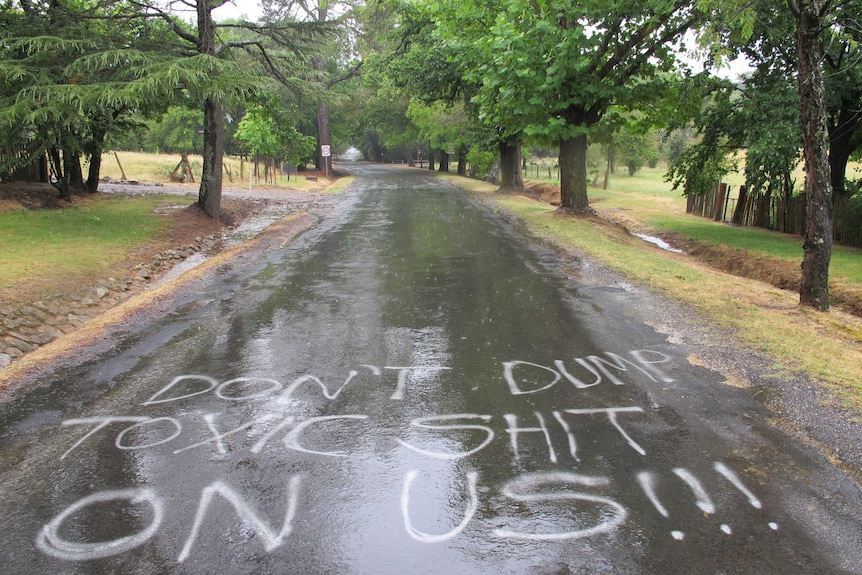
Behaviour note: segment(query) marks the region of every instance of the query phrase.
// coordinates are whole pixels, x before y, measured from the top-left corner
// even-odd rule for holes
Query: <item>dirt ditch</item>
[[[600,215],[614,223],[624,225],[631,233],[642,232],[659,238],[672,247],[682,251],[689,256],[720,271],[769,284],[777,288],[796,292],[800,290],[801,272],[798,264],[775,258],[769,258],[743,250],[697,242],[678,234],[670,233],[657,233],[646,229],[642,223],[628,216],[620,210],[602,210],[600,202],[595,206]],[[850,288],[834,285],[829,287],[831,302],[848,313],[862,317],[862,288]],[[544,183],[528,182],[527,188],[531,195],[541,201],[557,206],[560,201],[560,187]]]

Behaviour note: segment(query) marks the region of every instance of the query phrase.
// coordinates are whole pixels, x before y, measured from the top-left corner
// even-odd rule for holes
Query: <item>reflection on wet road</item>
[[[688,351],[644,324],[644,293],[577,284],[561,273],[557,255],[537,247],[461,192],[418,171],[357,165],[357,182],[326,220],[291,245],[244,267],[223,266],[193,297],[180,302],[158,322],[135,330],[94,361],[44,376],[38,385],[2,404],[0,562],[8,573],[530,573],[862,573],[861,491],[818,452],[771,428],[749,391],[723,385],[721,375],[688,363]]]

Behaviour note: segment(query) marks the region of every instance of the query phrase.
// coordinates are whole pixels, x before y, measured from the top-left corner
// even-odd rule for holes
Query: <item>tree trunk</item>
[[[208,98],[205,103],[204,118],[203,166],[197,204],[206,214],[215,219],[220,217],[220,205],[222,190],[223,149],[223,114],[222,105]]]
[[[224,116],[221,103],[211,98],[206,98],[204,105],[203,164],[197,206],[214,219],[219,218],[222,187],[223,153],[224,149]],[[200,41],[198,49],[201,54],[216,55],[215,44],[215,28],[211,12],[213,8],[213,0],[197,0],[198,30]]]
[[[66,200],[67,202],[71,202],[69,182],[64,172],[63,161],[59,149],[52,147],[49,152],[50,161],[54,171],[57,182],[56,186],[62,199]]]
[[[323,171],[329,171],[331,168],[331,157],[324,157],[322,153],[322,146],[327,145],[331,146],[332,141],[329,120],[329,113],[328,104],[324,101],[318,102],[317,116],[318,138],[317,160],[316,165],[318,170]],[[325,64],[324,59],[320,56],[315,56],[312,60],[312,67],[320,76],[320,82],[324,85],[326,90],[329,90],[331,86],[326,84],[325,77]],[[325,1],[316,2],[317,7],[316,18],[317,22],[323,24],[328,20],[329,2]]]
[[[408,144],[402,144],[399,149],[399,154],[402,159],[404,163],[411,167],[415,167],[416,162],[414,156],[413,151]]]
[[[86,182],[86,188],[88,193],[96,193],[98,190],[100,171],[102,156],[101,149],[100,151],[91,153],[87,179]]]
[[[102,148],[104,143],[105,135],[102,131],[94,129],[92,137],[88,145],[87,153],[90,159],[86,184],[87,193],[96,193],[98,190],[102,157]]]
[[[458,152],[458,161],[457,174],[461,176],[467,176],[467,155],[468,151],[466,147],[462,146]]]
[[[434,171],[435,169],[435,150],[431,147],[429,145],[429,149],[428,170],[430,171]]]
[[[441,155],[439,164],[438,171],[448,173],[449,171],[449,154],[445,151],[441,151]]]
[[[561,194],[560,210],[584,213],[590,211],[587,190],[587,155],[588,141],[586,133],[578,136],[561,140],[559,155]]]
[[[520,135],[506,137],[501,140],[499,145],[500,153],[500,172],[501,185],[500,190],[505,191],[520,191],[524,190],[523,172],[521,168],[522,162],[521,143],[521,139]]]
[[[798,60],[798,88],[801,104],[801,117],[803,136],[803,152],[806,172],[805,185],[807,211],[800,295],[800,303],[827,312],[829,308],[828,276],[832,245],[833,229],[832,189],[828,151],[829,144],[824,101],[824,90],[820,66],[822,55],[820,33],[823,27],[823,15],[821,11],[822,0],[787,0],[796,20],[796,44]]]
[[[832,189],[834,196],[838,197],[846,194],[845,184],[846,170],[850,155],[854,151],[851,141],[857,128],[862,120],[862,115],[855,109],[853,104],[842,101],[841,111],[829,127],[830,142],[829,147],[829,159]]]
[[[65,168],[65,173],[66,179],[71,188],[80,189],[83,183],[83,171],[81,165],[80,153],[64,152],[63,157]]]

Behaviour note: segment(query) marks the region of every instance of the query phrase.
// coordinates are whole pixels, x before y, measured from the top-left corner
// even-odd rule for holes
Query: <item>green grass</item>
[[[802,247],[803,239],[798,236],[776,233],[765,229],[733,227],[723,223],[685,213],[686,201],[679,190],[672,190],[671,184],[664,181],[664,170],[660,168],[653,169],[645,168],[632,177],[618,174],[611,178],[608,191],[591,187],[589,191],[590,200],[598,210],[622,210],[630,217],[641,222],[648,228],[657,233],[676,233],[698,242],[743,250],[760,256],[784,260],[801,266],[803,254]],[[862,284],[862,249],[834,245],[830,271],[833,281],[848,284]],[[742,180],[741,174],[736,174],[737,183],[731,184],[737,187]]]
[[[119,151],[114,156],[114,152],[105,152],[102,157],[101,174],[120,181],[124,172],[127,179],[148,183],[171,183],[170,175],[180,160],[180,154],[159,154],[139,152]],[[236,157],[224,156],[224,162],[226,169],[223,178],[225,186],[245,187],[249,185],[250,170],[253,170],[253,162],[244,161]],[[322,186],[314,182],[306,180],[301,172],[298,177],[282,175],[276,178],[275,185],[288,187],[302,190],[306,189],[315,190]],[[188,158],[195,178],[199,183],[203,160],[201,155],[189,154]],[[261,179],[252,178],[252,187],[267,187],[273,185],[263,180],[261,167]],[[121,172],[117,157],[124,170]],[[196,184],[186,184],[191,187],[196,187]]]
[[[330,185],[323,190],[325,194],[335,194],[340,193],[347,189],[354,181],[356,177],[350,176],[346,176],[340,178]]]
[[[159,195],[128,198],[111,197],[98,199],[77,207],[55,210],[18,210],[0,214],[0,251],[5,255],[0,262],[0,288],[12,286],[18,283],[48,277],[63,278],[98,272],[121,260],[129,250],[159,233],[167,223],[165,218],[153,213],[156,206],[166,202],[188,204],[190,199],[180,196]]]

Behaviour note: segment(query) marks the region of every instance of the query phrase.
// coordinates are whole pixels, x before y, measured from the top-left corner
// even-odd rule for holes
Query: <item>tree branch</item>
[[[175,17],[159,8],[137,0],[130,0],[131,4],[145,11],[151,11],[155,12],[155,16],[162,18],[170,27],[172,31],[178,35],[182,39],[196,45],[199,43],[199,38],[196,36],[183,30],[177,22]]]
[[[331,79],[324,84],[327,90],[340,83],[348,80],[358,75],[359,75],[359,71],[363,64],[365,60],[361,61],[350,69],[344,74],[335,78]]]

